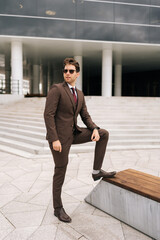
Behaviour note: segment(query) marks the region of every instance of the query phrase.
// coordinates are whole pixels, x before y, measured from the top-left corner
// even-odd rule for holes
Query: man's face
[[[65,82],[69,83],[70,85],[75,86],[75,84],[76,80],[79,75],[79,72],[76,72],[76,69],[74,65],[67,64],[64,68],[64,72],[65,70],[67,71],[63,73],[64,78]],[[71,72],[69,71],[70,69],[71,71]]]

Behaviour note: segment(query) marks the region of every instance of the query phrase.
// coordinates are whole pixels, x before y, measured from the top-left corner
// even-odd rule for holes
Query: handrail
[[[7,81],[3,78],[4,79],[0,79],[0,94],[12,94],[14,93],[19,94],[20,92],[20,87],[19,80],[17,79],[12,80],[11,82]]]

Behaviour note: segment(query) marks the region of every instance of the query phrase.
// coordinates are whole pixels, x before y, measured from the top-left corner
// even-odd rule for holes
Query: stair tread
[[[36,138],[29,136],[30,137],[19,134],[11,133],[4,131],[6,132],[4,132],[0,130],[0,137],[3,138],[1,137],[5,138],[3,137],[7,136],[9,137],[10,136],[17,138],[29,140],[37,142],[37,141],[40,142],[46,142],[45,138],[44,136],[44,140],[39,139],[35,137]]]
[[[160,148],[160,110],[160,98],[126,97],[115,97],[109,98],[98,96],[87,96],[86,99],[88,109],[93,121],[97,123],[100,127],[108,130],[110,134],[110,140],[107,149],[115,150],[128,149],[135,149],[156,148]],[[43,116],[46,98],[41,99],[39,98],[25,98],[14,104],[0,105],[1,114],[0,119],[0,140],[3,144],[0,143],[0,150],[5,149],[7,152],[7,147],[16,154],[16,151],[24,155],[31,156],[37,155],[41,156],[45,153],[50,154],[50,150],[45,139],[46,131]],[[79,145],[73,145],[71,148],[71,152],[81,152],[93,150],[95,144],[90,142]],[[78,124],[83,126],[82,121],[78,119]],[[7,146],[9,142],[12,145]],[[19,150],[21,146],[23,150]],[[96,108],[94,107],[96,102]],[[30,149],[31,153],[28,153]]]
[[[5,139],[1,137],[0,136],[0,141],[1,145],[3,143],[8,143],[9,144],[10,143],[18,145],[16,146],[21,146],[32,149],[35,150],[33,149],[38,149],[41,147],[38,147],[32,144],[22,142],[15,140],[9,139]]]
[[[5,146],[0,144],[0,151],[5,152],[11,153],[12,154],[24,157],[31,158],[34,156],[36,155],[34,153],[34,155],[25,151],[23,151],[18,149],[12,148],[14,147]]]
[[[0,122],[1,127],[3,125],[7,125],[15,127],[27,127],[27,125],[18,123],[10,123],[6,122],[8,123],[1,121]],[[38,126],[34,126],[28,125],[28,127],[40,130],[46,129]]]
[[[45,133],[43,133],[35,131],[36,132],[32,131],[29,130],[16,128],[16,131],[15,128],[1,127],[0,125],[0,130],[3,131],[4,130],[10,132],[8,131],[13,130],[20,133],[26,132],[27,133],[35,134],[41,136],[45,136]]]

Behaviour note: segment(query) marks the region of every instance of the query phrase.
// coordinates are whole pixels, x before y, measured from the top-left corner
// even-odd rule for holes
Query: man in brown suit
[[[96,141],[95,153],[92,176],[94,181],[95,181],[103,177],[113,177],[117,172],[106,172],[101,169],[105,153],[109,135],[107,131],[98,127],[92,120],[87,110],[84,96],[82,92],[75,87],[76,80],[79,75],[80,69],[79,64],[72,58],[66,58],[64,61],[63,71],[64,81],[63,83],[53,84],[49,92],[46,100],[46,104],[44,113],[44,117],[47,131],[46,139],[48,140],[49,144],[53,157],[55,165],[53,180],[53,199],[54,215],[60,220],[66,222],[71,222],[71,218],[67,215],[63,207],[61,197],[61,193],[62,187],[65,177],[68,161],[68,156],[70,148],[72,144],[78,144],[87,142],[92,141]],[[77,125],[77,119],[79,113],[82,120],[87,127],[88,128],[82,128]]]

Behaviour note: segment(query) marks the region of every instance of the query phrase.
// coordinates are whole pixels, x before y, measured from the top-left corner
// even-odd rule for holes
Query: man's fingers
[[[55,141],[53,143],[53,148],[55,151],[59,151],[60,153],[62,150],[62,146],[59,140]]]
[[[100,139],[98,137],[93,140],[94,141],[98,141]]]
[[[99,135],[92,135],[91,138],[92,141],[99,141],[100,137]]]
[[[94,141],[96,141],[96,137],[94,135],[91,140]]]
[[[62,152],[62,145],[60,145],[59,152]]]
[[[92,134],[91,139],[93,141],[99,141],[100,138],[99,133],[97,129],[94,129]]]
[[[94,141],[95,137],[94,133],[93,135],[92,133],[91,140]]]

